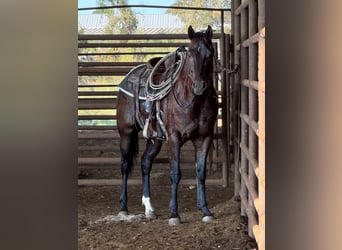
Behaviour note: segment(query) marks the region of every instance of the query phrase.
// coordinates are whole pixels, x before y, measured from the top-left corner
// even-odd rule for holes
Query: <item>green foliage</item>
[[[190,10],[175,9],[168,9],[167,13],[175,15],[184,23],[186,29],[190,25],[197,29],[206,29],[209,24],[215,29],[220,29],[221,25],[221,12],[219,11]],[[190,7],[211,8],[230,8],[230,1],[203,0],[177,0],[172,6],[186,6]],[[225,23],[230,23],[230,12],[225,12]],[[231,30],[225,30],[225,32],[229,32]]]
[[[80,27],[79,32],[78,30],[78,34],[84,34],[85,32],[85,28],[84,27]]]
[[[113,34],[114,31],[118,31],[119,34],[132,34],[137,28],[137,20],[133,12],[130,8],[116,8],[112,9],[100,9],[93,12],[93,13],[98,14],[103,14],[107,15],[108,19],[108,24],[105,29],[105,34]],[[97,0],[97,4],[99,7],[108,6],[123,5],[127,5],[127,0]]]

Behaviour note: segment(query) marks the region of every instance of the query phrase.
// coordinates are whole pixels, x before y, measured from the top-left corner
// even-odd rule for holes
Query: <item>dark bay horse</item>
[[[157,101],[160,119],[164,127],[165,138],[167,139],[168,157],[170,166],[171,196],[169,205],[170,213],[169,225],[175,225],[180,223],[178,208],[177,190],[181,179],[180,156],[180,150],[182,145],[190,139],[195,147],[197,187],[197,204],[203,215],[202,221],[209,222],[213,220],[213,214],[208,210],[205,191],[206,163],[208,152],[213,140],[214,128],[217,116],[218,108],[217,95],[213,84],[214,74],[214,51],[211,40],[213,32],[210,26],[203,32],[196,32],[189,25],[188,34],[190,41],[187,51],[183,53],[183,62],[178,75],[171,79],[170,91],[161,99]],[[137,120],[137,112],[140,112],[140,117],[146,120],[149,115],[144,108],[145,100],[136,101],[137,97],[120,88],[117,100],[117,120],[120,137],[122,183],[120,199],[120,213],[126,214],[128,210],[127,203],[127,180],[133,164],[133,160],[138,148],[138,132],[144,128]],[[163,140],[159,139],[147,139],[146,148],[141,159],[141,168],[143,184],[143,191],[142,202],[145,207],[145,217],[154,218],[154,211],[150,199],[150,173],[153,160],[160,151]],[[146,85],[146,78],[139,77],[140,85]]]

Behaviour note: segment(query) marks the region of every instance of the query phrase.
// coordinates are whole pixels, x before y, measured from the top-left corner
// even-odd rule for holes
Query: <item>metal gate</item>
[[[239,74],[235,74],[233,78],[233,86],[232,107],[233,113],[232,122],[232,126],[235,168],[235,195],[241,199],[241,216],[248,216],[248,222],[249,236],[255,238],[258,244],[259,249],[265,249],[265,0],[234,0],[232,4],[233,37],[234,55],[234,67],[238,67]]]

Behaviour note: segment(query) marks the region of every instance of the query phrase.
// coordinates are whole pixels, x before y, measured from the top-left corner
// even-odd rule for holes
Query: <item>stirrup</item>
[[[149,129],[150,118],[147,118],[145,122],[145,124],[143,130],[143,135],[146,139],[155,138],[157,137],[158,133],[154,130],[151,128]],[[151,134],[148,135],[148,131],[150,130]]]

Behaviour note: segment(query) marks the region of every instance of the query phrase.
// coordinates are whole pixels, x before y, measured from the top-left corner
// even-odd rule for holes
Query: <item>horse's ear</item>
[[[192,40],[194,36],[195,32],[191,25],[188,27],[188,36],[190,40]]]
[[[208,27],[206,31],[206,37],[209,39],[207,40],[211,40],[211,39],[213,35],[213,31],[210,25],[208,25]]]

